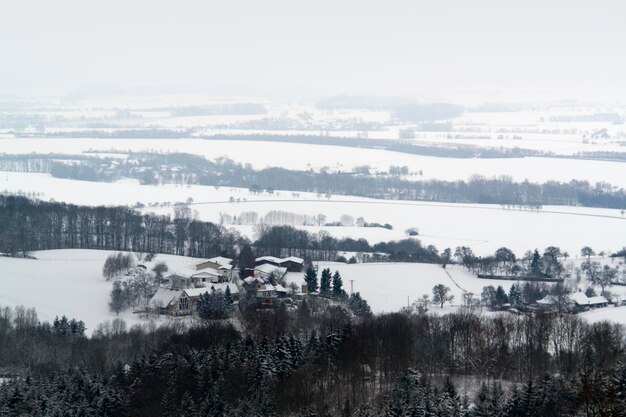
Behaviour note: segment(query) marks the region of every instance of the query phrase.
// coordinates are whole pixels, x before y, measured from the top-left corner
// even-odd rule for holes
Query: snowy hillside
[[[107,256],[113,252],[92,250],[51,250],[32,253],[37,260],[0,257],[0,305],[13,307],[20,305],[30,308],[34,306],[40,320],[52,322],[56,316],[63,315],[85,321],[87,332],[90,335],[99,323],[116,318],[115,314],[109,311],[108,304],[111,284],[102,277],[102,267]],[[194,263],[194,259],[169,255],[158,255],[154,262],[165,261],[172,270]],[[148,322],[127,310],[118,316],[124,319],[129,325]]]

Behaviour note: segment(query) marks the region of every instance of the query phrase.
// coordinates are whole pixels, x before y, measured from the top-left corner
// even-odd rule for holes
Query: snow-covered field
[[[626,325],[626,306],[614,307],[609,307],[597,309],[581,313],[580,312],[580,317],[581,317],[592,323],[603,321],[608,321],[621,324]]]
[[[442,284],[450,288],[450,293],[455,296],[452,305],[445,304],[443,309],[435,305],[430,305],[430,313],[442,313],[454,311],[462,305],[464,293],[468,292],[479,298],[483,287],[491,285],[495,287],[500,285],[508,292],[511,286],[516,281],[504,280],[490,280],[480,279],[459,266],[453,265],[443,269],[440,265],[408,263],[389,263],[347,264],[332,262],[318,262],[319,269],[329,268],[333,271],[338,270],[342,277],[345,289],[349,291],[352,285],[355,292],[360,292],[361,296],[366,299],[375,313],[392,312],[399,310],[426,294],[432,299],[432,288],[438,284]],[[583,313],[579,316],[591,322],[606,320],[618,323],[626,324],[626,307],[614,307],[610,306]],[[626,295],[626,287],[612,287],[607,289],[614,294]],[[577,289],[584,290],[589,286],[588,282],[583,278]],[[295,279],[290,276],[291,280],[299,285],[304,283],[303,278]],[[486,309],[482,309],[482,314],[491,314]]]
[[[338,270],[341,274],[346,291],[350,292],[351,286],[354,292],[360,292],[361,296],[367,300],[374,313],[395,312],[415,301],[425,294],[432,298],[432,289],[435,285],[442,284],[450,288],[451,294],[455,297],[452,304],[456,306],[463,304],[463,292],[471,292],[479,296],[483,286],[491,285],[501,285],[508,290],[513,281],[484,280],[478,279],[470,273],[458,267],[450,267],[443,269],[440,265],[412,263],[379,263],[347,264],[332,262],[318,262],[319,271],[325,268],[329,268],[333,271]],[[300,281],[293,280],[300,286],[304,283],[303,277]],[[432,306],[431,310],[440,310],[439,306]],[[450,311],[449,307],[447,303],[443,310]]]
[[[32,253],[37,260],[0,257],[0,305],[14,307],[20,305],[29,308],[34,307],[40,320],[52,322],[56,316],[64,315],[85,321],[88,335],[92,333],[98,324],[118,317],[107,308],[112,284],[102,277],[102,267],[108,255],[113,252],[92,250],[52,250]],[[165,261],[172,270],[194,263],[194,259],[169,255],[157,255],[155,262]],[[143,318],[129,311],[120,313],[119,317],[125,320],[129,326],[138,323],[147,323],[148,319]]]
[[[332,170],[350,170],[356,166],[367,165],[384,172],[391,166],[408,166],[411,172],[423,171],[419,179],[466,180],[473,175],[481,175],[489,178],[507,175],[518,181],[544,182],[550,180],[568,182],[573,179],[590,181],[593,185],[597,182],[606,182],[626,189],[626,163],[558,158],[500,158],[478,159],[442,158],[407,154],[377,149],[367,149],[304,144],[250,141],[234,141],[191,139],[51,139],[8,139],[0,139],[0,152],[9,154],[50,153],[80,154],[88,150],[108,151],[112,149],[126,151],[179,152],[201,155],[211,160],[224,156],[259,169],[272,166],[303,170],[327,167]]]
[[[292,192],[278,191],[271,195],[265,194],[255,195],[244,189],[223,187],[165,185],[161,186],[141,185],[134,181],[127,180],[116,183],[99,183],[54,178],[47,174],[17,173],[0,173],[0,191],[39,193],[39,198],[88,205],[134,205],[137,201],[147,205],[157,202],[182,202],[192,197],[194,203],[191,207],[201,219],[218,223],[221,212],[236,216],[245,211],[255,211],[261,216],[273,209],[309,215],[325,214],[328,221],[337,221],[344,213],[356,218],[362,216],[367,222],[390,223],[394,229],[354,227],[324,227],[332,236],[341,237],[365,238],[372,243],[405,238],[404,231],[411,226],[419,228],[420,238],[424,244],[433,244],[441,250],[446,247],[469,246],[478,254],[493,253],[498,247],[507,246],[521,256],[526,250],[556,245],[573,255],[586,245],[609,252],[622,248],[626,243],[623,238],[626,234],[626,219],[618,210],[555,206],[546,206],[540,211],[505,210],[496,205],[434,203],[369,199],[349,196],[333,196],[329,199],[310,193],[299,193],[299,197],[294,197]],[[146,210],[161,213],[172,213],[172,207],[147,207]],[[254,226],[237,226],[242,233],[254,238]],[[312,232],[319,232],[320,226],[303,227]],[[238,202],[229,202],[231,197]]]

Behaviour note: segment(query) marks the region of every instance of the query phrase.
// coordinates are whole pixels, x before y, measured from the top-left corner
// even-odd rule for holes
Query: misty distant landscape
[[[376,4],[352,2],[310,4],[234,2],[230,4],[147,2],[90,4],[67,0],[55,4],[32,0],[8,6],[0,18],[0,153],[0,414],[10,416],[275,416],[590,417],[626,415],[626,85],[618,41],[625,36],[622,5],[608,0],[597,6],[561,2],[506,5],[490,0]]]

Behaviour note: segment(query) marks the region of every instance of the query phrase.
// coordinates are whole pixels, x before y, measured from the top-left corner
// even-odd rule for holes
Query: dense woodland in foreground
[[[469,179],[456,181],[420,180],[419,176],[407,179],[406,175],[413,171],[418,171],[420,167],[390,167],[387,173],[373,173],[369,167],[357,167],[351,172],[300,171],[278,168],[254,169],[223,158],[213,161],[189,154],[171,154],[139,153],[130,155],[125,159],[98,158],[93,156],[45,155],[0,155],[0,169],[10,171],[51,173],[54,177],[92,181],[113,181],[122,178],[134,178],[145,184],[167,183],[238,187],[247,188],[254,192],[281,190],[318,193],[324,195],[340,194],[386,199],[452,202],[459,203],[483,203],[537,207],[543,205],[573,205],[626,209],[626,190],[614,187],[607,183],[590,184],[585,181],[573,180],[567,183],[551,181],[545,183],[515,182],[509,177],[487,178],[476,176]]]
[[[178,324],[160,327],[134,326],[128,330],[121,319],[100,327],[90,339],[64,321],[55,321],[54,326],[37,321],[35,311],[0,309],[0,369],[7,369],[9,379],[0,385],[0,410],[4,415],[89,416],[370,416],[500,416],[504,417],[623,416],[626,411],[626,368],[621,364],[624,359],[624,329],[607,323],[588,324],[574,316],[481,316],[469,311],[440,316],[407,312],[353,319],[340,309],[327,309],[321,316],[311,317],[303,307],[296,311],[275,310],[256,313],[259,321],[272,324],[239,332],[224,322],[208,322],[188,329]],[[468,385],[475,387],[467,392],[459,387]]]

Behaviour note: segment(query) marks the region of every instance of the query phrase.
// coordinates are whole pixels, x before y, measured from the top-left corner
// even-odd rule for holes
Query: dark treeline
[[[487,148],[470,145],[463,145],[455,144],[450,146],[430,145],[420,145],[404,140],[396,141],[385,139],[352,138],[329,136],[268,134],[248,134],[246,135],[215,135],[203,138],[209,140],[254,141],[264,141],[354,147],[377,149],[420,155],[456,158],[514,158],[528,156],[552,156],[550,152],[529,149],[515,148],[510,149],[502,148]],[[150,139],[175,139],[197,137],[191,129],[182,129],[174,130],[158,128],[151,129],[119,129],[112,131],[94,129],[87,131],[64,131],[45,134],[52,137],[95,138],[116,138],[125,139],[129,138]],[[401,117],[405,117],[403,109]],[[413,111],[409,109],[407,114]]]
[[[46,133],[46,136],[55,137],[82,138],[102,138],[117,139],[115,138],[127,139],[131,138],[138,139],[177,139],[191,137],[193,132],[189,129],[178,129],[176,130],[164,128],[140,128],[136,129],[117,129],[113,131],[108,130],[96,129],[85,131],[73,131],[75,130],[52,132]],[[32,137],[32,134],[16,133],[16,137]],[[111,124],[104,127],[118,127],[118,125]]]
[[[232,104],[206,105],[182,106],[142,109],[146,111],[155,111],[170,112],[171,117],[205,116],[208,115],[252,115],[267,114],[267,109],[264,104],[256,103],[234,103]]]
[[[99,207],[79,206],[65,203],[36,201],[19,196],[0,195],[0,252],[11,254],[40,250],[69,248],[115,250],[151,253],[162,253],[200,257],[208,257],[220,254],[236,256],[239,246],[247,241],[236,233],[216,224],[194,220],[187,217],[172,217],[152,214],[142,214],[135,210],[123,206]]]
[[[620,364],[624,357],[624,332],[620,326],[603,323],[590,324],[573,316],[500,316],[488,318],[468,312],[441,316],[393,314],[365,318],[356,323],[334,320],[335,326],[311,333],[284,333],[269,337],[239,334],[230,326],[215,324],[178,331],[170,327],[148,330],[135,325],[130,331],[118,325],[89,339],[79,335],[45,332],[40,324],[14,326],[10,320],[0,333],[0,347],[26,347],[21,355],[0,356],[3,366],[24,365],[30,370],[0,385],[0,409],[5,415],[163,416],[438,416],[499,417],[622,416],[626,410],[626,368]],[[476,392],[466,395],[453,384],[466,377],[479,381]]]
[[[259,186],[270,190],[283,189],[333,194],[363,196],[372,198],[463,203],[502,204],[526,206],[547,205],[567,205],[614,208],[620,209],[626,206],[626,190],[613,187],[607,184],[591,185],[587,182],[573,180],[567,183],[551,181],[542,184],[527,182],[513,182],[510,177],[488,178],[475,176],[466,181],[462,180],[455,181],[429,180],[411,181],[390,177],[359,176],[351,174],[340,174],[289,171],[281,168],[267,168],[261,171],[251,172],[239,181],[233,181],[227,185],[240,186]],[[215,184],[210,175],[197,178],[200,184]]]
[[[578,152],[575,156],[582,159],[592,159],[612,161],[626,162],[626,152],[597,151],[592,152],[586,151],[588,152]]]
[[[9,155],[5,154],[0,154],[0,170],[4,171],[19,172],[44,173],[51,173],[53,176],[62,178],[63,176],[54,175],[53,171],[54,167],[61,166],[70,167],[79,166],[93,171],[92,165],[96,163],[94,156],[63,154],[47,154],[27,155],[13,154]],[[67,178],[81,178],[78,172],[71,176],[67,176]],[[89,180],[97,181],[99,178]],[[109,160],[104,162],[110,162]]]
[[[244,166],[224,158],[212,161],[191,154],[168,154],[143,153],[129,155],[126,160],[119,160],[113,167],[111,158],[81,158],[80,163],[57,161],[50,161],[50,155],[44,161],[36,162],[39,156],[27,155],[23,156],[9,155],[0,156],[0,166],[6,169],[29,172],[49,172],[58,177],[83,180],[111,181],[121,178],[134,178],[145,184],[169,183],[240,187],[256,190],[284,190],[360,196],[383,199],[391,199],[464,203],[482,203],[527,206],[550,205],[568,205],[624,209],[626,205],[626,191],[606,183],[590,184],[586,181],[573,180],[567,183],[550,181],[544,183],[514,182],[510,177],[490,178],[475,176],[467,180],[450,181],[434,180],[406,180],[397,175],[370,175],[351,172],[341,173],[287,170],[282,168],[268,168],[257,171],[248,165]]]
[[[617,113],[590,113],[592,114],[570,115],[564,115],[550,116],[547,121],[554,122],[564,123],[575,122],[609,122],[615,124],[622,124],[623,120],[621,116]]]
[[[13,255],[23,252],[54,249],[94,249],[128,251],[148,253],[163,253],[205,258],[220,254],[234,258],[243,246],[249,244],[248,240],[234,231],[213,223],[195,220],[186,216],[174,217],[151,214],[142,214],[131,208],[120,206],[97,207],[79,206],[57,202],[45,202],[18,196],[0,194],[0,252]],[[296,255],[317,260],[335,260],[337,251],[370,252],[382,252],[390,254],[389,260],[417,262],[440,262],[435,246],[422,247],[419,241],[412,239],[370,245],[366,239],[334,238],[326,233],[314,234],[288,226],[263,227],[258,239],[254,244],[257,253],[284,256]]]
[[[253,141],[264,141],[321,145],[351,147],[379,149],[395,152],[429,156],[456,158],[515,158],[527,156],[551,156],[549,152],[528,149],[514,148],[510,149],[502,148],[488,148],[471,145],[463,145],[455,144],[451,146],[430,145],[416,144],[412,141],[404,140],[373,139],[363,138],[352,138],[328,136],[263,134],[241,135],[216,135],[204,138],[208,140]],[[402,115],[397,117],[408,117],[413,110],[409,107],[401,111]]]
[[[366,239],[341,238],[337,239],[324,232],[315,234],[289,226],[261,227],[258,238],[254,243],[257,253],[264,253],[279,257],[290,256],[295,256],[317,260],[335,260],[337,252],[356,252],[369,254],[368,261],[377,261],[376,253],[385,254],[384,260],[403,262],[441,263],[442,259],[436,247],[432,245],[424,247],[418,239],[405,239],[398,241],[382,242],[371,245]]]

